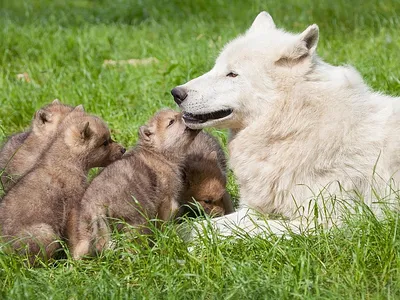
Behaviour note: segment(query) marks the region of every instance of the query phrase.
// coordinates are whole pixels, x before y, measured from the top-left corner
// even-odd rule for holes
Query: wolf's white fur
[[[356,199],[355,194],[362,195],[365,203],[379,214],[380,210],[375,203],[374,191],[381,196],[397,191],[400,162],[400,99],[372,92],[363,81],[359,73],[351,67],[336,67],[323,62],[316,54],[319,32],[317,25],[311,25],[302,34],[292,34],[276,28],[271,16],[263,11],[257,17],[248,31],[226,45],[209,72],[181,86],[189,94],[180,106],[183,111],[192,114],[203,114],[231,108],[234,112],[227,117],[198,124],[187,123],[189,127],[198,128],[211,126],[232,129],[229,145],[230,163],[240,186],[240,202],[242,207],[249,207],[265,214],[273,213],[281,215],[292,220],[299,216],[308,217],[314,213],[314,204],[336,216],[334,205],[339,198],[351,204]],[[240,226],[247,215],[242,208],[236,215],[220,218],[216,221],[217,227],[230,219]],[[235,77],[226,76],[231,72],[239,75]],[[322,200],[331,197],[329,202]]]

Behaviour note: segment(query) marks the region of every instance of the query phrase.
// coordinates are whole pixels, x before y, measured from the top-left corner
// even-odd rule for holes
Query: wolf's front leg
[[[305,228],[300,220],[268,219],[268,216],[263,216],[252,210],[247,208],[242,208],[231,214],[225,216],[196,223],[194,228],[191,231],[191,239],[207,234],[211,233],[210,230],[217,235],[227,237],[227,236],[244,237],[261,235],[265,236],[272,235],[280,236],[291,233],[300,234]]]

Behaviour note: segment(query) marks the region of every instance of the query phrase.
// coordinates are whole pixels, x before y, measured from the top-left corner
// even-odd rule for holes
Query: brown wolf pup
[[[0,171],[3,170],[0,179],[5,192],[9,190],[18,180],[22,176],[33,167],[40,156],[43,152],[50,144],[60,123],[74,108],[68,105],[63,104],[57,99],[50,104],[40,109],[36,112],[30,129],[24,132],[15,134],[11,136],[0,150]],[[83,111],[83,107],[78,105],[77,109]]]
[[[71,112],[60,125],[56,132],[53,142],[38,161],[34,168],[27,172],[5,196],[0,204],[0,231],[4,241],[9,243],[12,249],[22,254],[28,254],[31,264],[37,255],[46,259],[52,257],[56,250],[60,247],[59,240],[65,239],[67,230],[67,224],[74,222],[74,216],[69,213],[83,195],[86,187],[86,179],[89,169],[93,167],[104,167],[112,161],[121,157],[125,151],[123,147],[113,142],[110,136],[110,132],[106,125],[100,118],[87,115],[78,108]]]
[[[184,165],[184,180],[185,186],[180,201],[181,205],[189,204],[189,208],[184,206],[180,213],[191,213],[196,208],[190,204],[194,204],[194,199],[202,206],[206,214],[214,216],[220,216],[234,212],[232,201],[229,194],[226,190],[226,177],[227,167],[226,158],[222,148],[216,139],[209,134],[202,131],[198,134],[193,142],[190,146]]]
[[[179,205],[178,201],[182,186],[182,174],[181,169],[188,147],[199,131],[191,130],[184,125],[181,114],[172,110],[161,110],[144,126],[139,128],[139,140],[137,146],[125,155],[121,160],[117,161],[106,168],[93,180],[82,199],[77,243],[73,245],[72,254],[76,260],[87,254],[93,254],[104,249],[108,243],[110,232],[106,218],[120,219],[146,233],[147,219],[169,220],[177,212]]]

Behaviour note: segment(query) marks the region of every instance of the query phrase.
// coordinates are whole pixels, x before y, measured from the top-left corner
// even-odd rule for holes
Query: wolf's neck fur
[[[391,101],[381,102],[377,94],[371,97],[372,93],[358,72],[350,67],[337,67],[326,63],[316,57],[313,66],[303,78],[288,82],[283,79],[278,85],[282,85],[281,94],[277,100],[263,99],[266,107],[260,107],[255,112],[250,122],[239,129],[231,129],[231,140],[235,139],[238,133],[250,127],[255,123],[261,122],[270,126],[265,128],[265,136],[279,134],[282,138],[295,132],[299,133],[304,129],[310,130],[310,126],[318,126],[313,128],[314,131],[325,127],[338,126],[353,126],[355,122],[362,123],[366,122],[366,111],[371,114],[384,114],[388,117],[390,106],[395,104]],[[334,131],[335,136],[345,134],[345,131]],[[262,90],[257,94],[262,96]],[[383,100],[387,96],[381,96]],[[339,115],[337,110],[342,111]],[[400,112],[400,104],[398,109]]]

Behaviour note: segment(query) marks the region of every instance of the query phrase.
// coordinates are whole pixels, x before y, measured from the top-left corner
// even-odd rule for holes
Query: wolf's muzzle
[[[171,90],[171,94],[173,95],[174,99],[175,102],[179,105],[186,99],[188,95],[185,89],[181,87],[175,87],[175,88]]]

